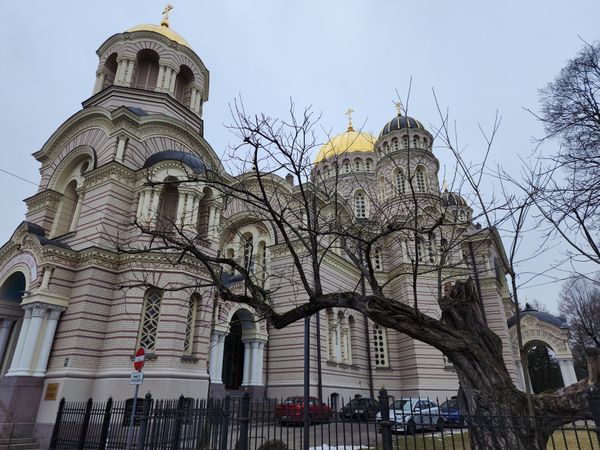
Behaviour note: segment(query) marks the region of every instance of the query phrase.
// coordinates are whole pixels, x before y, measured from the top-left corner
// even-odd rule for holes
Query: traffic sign
[[[131,372],[130,380],[130,384],[133,385],[139,385],[143,383],[144,376],[143,372]]]
[[[145,360],[145,351],[144,347],[141,347],[137,349],[137,350],[134,357],[134,369],[139,372],[141,371],[144,366]]]

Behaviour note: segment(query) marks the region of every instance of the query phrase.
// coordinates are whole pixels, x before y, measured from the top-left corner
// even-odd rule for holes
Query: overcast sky
[[[230,123],[229,104],[241,94],[247,109],[284,117],[292,97],[298,106],[310,105],[321,114],[324,133],[345,131],[345,110],[354,109],[354,123],[376,134],[395,114],[396,91],[404,98],[412,76],[410,114],[429,126],[439,124],[431,89],[456,121],[467,161],[480,162],[484,147],[477,123],[489,128],[498,109],[503,121],[493,148],[492,159],[514,173],[519,170],[518,156],[526,157],[533,149],[533,138],[542,136],[542,128],[524,108],[538,108],[537,90],[553,79],[565,63],[582,47],[582,40],[593,41],[599,39],[600,4],[599,0],[560,2],[530,0],[495,2],[478,1],[324,0],[291,1],[273,0],[229,0],[209,1],[175,0],[170,25],[188,41],[210,71],[209,101],[204,105],[205,137],[219,155],[234,139],[224,126]],[[139,0],[93,2],[83,1],[21,1],[5,5],[0,40],[0,137],[0,168],[37,184],[39,164],[31,156],[65,120],[81,108],[81,102],[91,96],[97,65],[96,50],[107,37],[141,23],[159,23],[165,1]],[[5,242],[25,216],[23,199],[36,193],[36,186],[0,171],[0,242]],[[528,299],[537,299],[554,311],[558,286],[536,281],[523,290]],[[557,254],[549,254],[528,263],[523,271],[545,271]],[[540,244],[532,234],[522,255],[525,259]],[[440,149],[435,155],[450,169],[452,159]]]

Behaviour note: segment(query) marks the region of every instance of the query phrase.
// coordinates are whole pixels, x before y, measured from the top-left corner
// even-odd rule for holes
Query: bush
[[[288,450],[288,447],[280,440],[272,440],[264,443],[257,449],[259,450]]]

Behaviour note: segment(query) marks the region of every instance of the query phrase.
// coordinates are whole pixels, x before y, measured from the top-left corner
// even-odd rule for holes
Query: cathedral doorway
[[[225,339],[223,358],[223,382],[227,390],[235,390],[240,389],[243,380],[244,358],[244,344],[242,340],[243,328],[243,320],[238,311],[233,315],[229,325],[229,333]]]
[[[22,323],[23,311],[21,307],[21,302],[26,290],[27,281],[23,272],[17,271],[6,278],[0,287],[0,327],[0,377],[4,375],[10,366],[13,355],[17,337]]]

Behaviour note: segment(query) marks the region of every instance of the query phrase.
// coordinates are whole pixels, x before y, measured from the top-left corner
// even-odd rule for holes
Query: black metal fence
[[[246,394],[242,397],[219,400],[197,400],[181,397],[176,400],[153,400],[149,394],[137,400],[131,445],[132,450],[167,450],[186,449],[209,450],[276,450],[309,448],[313,450],[338,449],[419,450],[423,449],[458,450],[469,449],[469,427],[484,426],[494,428],[501,433],[508,432],[511,424],[518,423],[525,425],[536,418],[527,417],[516,418],[464,416],[455,411],[439,409],[437,402],[426,399],[393,400],[382,388],[377,402],[366,399],[362,402],[331,405],[316,403],[309,408],[311,423],[306,434],[303,425],[303,405],[289,401],[287,407],[281,402],[272,400],[254,401]],[[51,450],[75,449],[114,450],[127,448],[127,436],[131,420],[132,400],[99,402],[67,402],[63,399],[60,404],[50,446]],[[599,432],[595,422],[579,417],[564,418],[565,425],[554,431],[548,442],[548,449],[600,449]],[[397,411],[403,404],[404,413]],[[420,406],[413,402],[424,402]]]

